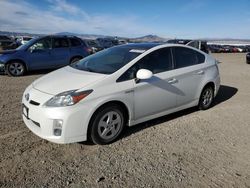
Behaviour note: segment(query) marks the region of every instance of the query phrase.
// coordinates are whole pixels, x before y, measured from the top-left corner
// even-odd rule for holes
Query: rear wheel
[[[23,63],[19,61],[13,61],[9,63],[6,66],[6,73],[10,76],[20,76],[24,75],[24,74],[26,71],[26,69]]]
[[[75,57],[71,59],[70,64],[72,64],[82,59],[81,57]]]
[[[205,110],[211,107],[211,105],[214,99],[214,91],[212,86],[206,86],[203,90],[200,97],[199,104],[198,106],[200,110]]]
[[[101,145],[110,143],[117,139],[121,133],[124,127],[125,123],[124,112],[123,114],[122,108],[118,105],[113,104],[102,108],[98,110],[99,111],[95,114],[93,119],[90,125],[91,129],[91,133],[90,134],[91,139],[95,144],[99,144]]]

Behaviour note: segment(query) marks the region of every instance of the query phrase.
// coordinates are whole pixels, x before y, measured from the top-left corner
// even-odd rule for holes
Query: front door
[[[49,37],[45,37],[47,38],[43,38],[37,41],[32,45],[29,48],[26,52],[26,58],[28,62],[29,66],[31,70],[54,68],[50,66],[53,64],[53,59],[51,55],[51,38]]]
[[[135,119],[139,119],[143,117],[152,115],[172,109],[176,107],[176,95],[180,92],[173,86],[171,82],[172,78],[171,73],[169,74],[167,72],[163,73],[155,74],[152,78],[148,80],[142,81],[139,83],[135,83],[134,96]]]
[[[137,120],[144,117],[157,114],[172,109],[176,107],[176,95],[179,91],[173,85],[174,81],[172,71],[173,66],[172,61],[172,54],[170,48],[163,48],[156,50],[145,56],[134,65],[137,70],[142,69],[146,69],[152,71],[153,77],[147,80],[142,80],[134,83],[134,101],[135,119]]]

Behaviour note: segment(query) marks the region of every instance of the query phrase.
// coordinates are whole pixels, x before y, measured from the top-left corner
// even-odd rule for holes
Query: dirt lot
[[[219,64],[222,80],[222,85],[213,107],[206,111],[196,111],[196,109],[190,109],[151,121],[126,129],[123,138],[110,145],[102,146],[92,145],[88,143],[61,145],[53,144],[41,139],[33,134],[25,127],[21,117],[21,97],[24,90],[31,82],[43,74],[35,74],[17,78],[13,78],[0,75],[0,187],[131,187],[250,187],[250,65],[245,64],[245,54],[215,54],[213,55],[223,63]]]

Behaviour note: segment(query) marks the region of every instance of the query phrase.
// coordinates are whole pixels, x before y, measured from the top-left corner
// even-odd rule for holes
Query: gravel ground
[[[154,120],[126,129],[123,137],[113,144],[103,146],[93,145],[87,142],[63,145],[53,144],[41,139],[30,132],[25,126],[21,117],[21,97],[24,90],[32,81],[44,74],[35,73],[19,78],[13,78],[6,76],[0,76],[0,181],[0,187],[250,187],[250,83],[250,65],[245,64],[245,54],[212,54],[223,63],[219,64],[222,80],[222,85],[213,107],[206,111],[197,111],[193,108]]]

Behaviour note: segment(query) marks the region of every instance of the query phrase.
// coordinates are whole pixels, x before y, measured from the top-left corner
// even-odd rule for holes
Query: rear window
[[[70,42],[72,47],[80,46],[81,45],[81,41],[78,39],[74,38],[70,38]]]
[[[180,47],[176,47],[174,48],[175,66],[176,68],[180,68],[194,65],[204,63],[205,59],[205,56],[202,54],[194,50],[188,48]]]

